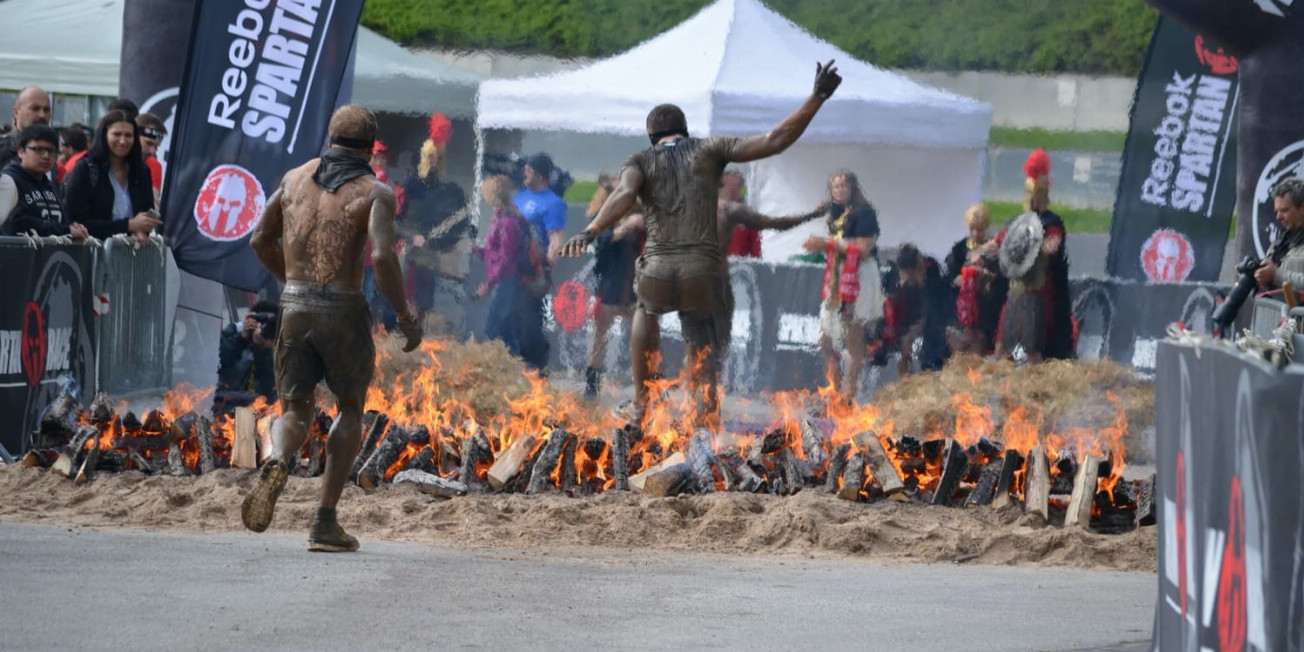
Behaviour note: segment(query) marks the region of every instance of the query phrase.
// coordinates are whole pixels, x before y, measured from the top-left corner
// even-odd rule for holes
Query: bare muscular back
[[[286,281],[302,281],[333,285],[342,290],[360,290],[363,275],[365,246],[367,242],[372,206],[379,183],[373,176],[365,175],[345,183],[334,193],[329,193],[313,182],[312,176],[321,161],[314,159],[287,174],[282,183],[281,206],[284,221],[282,243],[284,250]]]

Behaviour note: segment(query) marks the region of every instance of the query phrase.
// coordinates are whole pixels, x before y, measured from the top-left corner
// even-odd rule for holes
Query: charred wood
[[[797,494],[810,480],[806,471],[801,463],[790,448],[783,448],[778,455],[779,465],[785,484],[786,495]]]
[[[840,499],[854,502],[860,500],[860,493],[865,482],[866,468],[865,461],[862,455],[858,453],[848,459],[842,475],[842,488],[837,492]]]
[[[129,411],[124,415],[122,417],[122,426],[125,432],[140,431],[143,427],[142,423],[134,412]]]
[[[20,461],[20,465],[26,468],[49,468],[58,457],[58,452],[52,449],[34,449],[28,451]]]
[[[1137,526],[1151,526],[1156,524],[1156,517],[1155,506],[1156,476],[1152,475],[1151,477],[1141,482],[1136,495],[1136,502],[1137,506],[1135,514]]]
[[[574,496],[579,486],[578,469],[576,465],[576,454],[578,446],[578,436],[569,435],[563,445],[560,475],[560,488],[563,493]]]
[[[865,463],[885,495],[890,497],[905,491],[905,486],[897,470],[892,464],[885,451],[877,434],[870,430],[856,437],[856,441],[863,449]]]
[[[532,469],[526,492],[530,494],[543,493],[551,488],[551,475],[557,470],[563,450],[566,446],[575,436],[560,428],[556,428],[551,431],[547,440],[541,448],[540,452]]]
[[[836,493],[838,489],[838,483],[847,463],[847,458],[851,449],[851,444],[845,443],[838,446],[830,458],[830,462],[823,486],[824,493]]]
[[[689,441],[688,448],[688,462],[697,484],[697,493],[712,493],[716,491],[715,478],[713,468],[716,464],[712,433],[704,428],[699,428]]]
[[[135,447],[128,449],[128,459],[132,468],[146,474],[152,474],[156,471],[154,467]]]
[[[411,440],[409,432],[396,425],[389,428],[385,436],[376,449],[364,464],[358,476],[358,485],[365,489],[377,489],[383,481],[385,472],[396,462]]]
[[[168,462],[169,473],[174,476],[187,476],[191,474],[185,466],[184,459],[179,444],[175,442],[169,445],[168,454],[167,458]]]
[[[442,498],[450,498],[463,496],[467,494],[468,488],[461,482],[444,478],[437,475],[416,469],[407,469],[396,474],[393,479],[393,485],[411,484],[423,493]]]
[[[766,434],[762,440],[759,450],[760,455],[766,455],[774,453],[783,448],[786,441],[786,433],[781,429],[776,429]]]
[[[101,451],[99,444],[99,438],[95,436],[93,445],[87,450],[79,470],[74,481],[74,485],[81,486],[87,484],[94,476],[95,469],[97,465]]]
[[[483,491],[487,488],[485,482],[478,476],[477,469],[480,465],[488,463],[492,460],[492,450],[486,436],[477,430],[475,435],[461,441],[459,480],[468,487],[468,491],[478,492]]]
[[[82,406],[75,396],[66,389],[61,389],[54,399],[47,407],[40,421],[38,435],[33,442],[36,448],[53,448],[59,446],[66,445],[76,433],[82,410]]]
[[[166,419],[162,412],[157,409],[152,409],[146,416],[145,420],[141,425],[141,429],[150,433],[167,433],[169,429]]]
[[[99,458],[94,467],[94,471],[98,472],[119,473],[127,470],[128,458],[127,453],[121,451],[111,450],[101,450],[99,454]]]
[[[95,394],[89,409],[91,423],[102,424],[112,421],[116,416],[116,412],[114,407],[108,394],[102,391]]]
[[[89,441],[95,437],[98,443],[99,430],[94,426],[86,425],[78,428],[69,442],[60,452],[51,467],[51,472],[66,478],[73,478],[77,470],[77,463]]]
[[[1024,467],[1024,459],[1021,453],[1015,450],[1007,450],[1000,466],[1000,475],[991,506],[998,509],[1008,504],[1011,499],[1012,493],[1017,489],[1014,485],[1015,474]]]
[[[718,458],[722,469],[727,467],[734,479],[733,488],[738,491],[753,493],[765,491],[766,482],[753,470],[748,461],[736,452],[731,451],[721,454]]]
[[[995,496],[996,490],[1002,476],[1003,462],[992,461],[982,468],[978,480],[965,503],[967,507],[987,506],[991,504]]]
[[[614,481],[613,490],[626,491],[630,490],[629,476],[630,434],[627,427],[613,431],[611,450],[611,458],[612,470]]]
[[[364,464],[369,460],[389,425],[388,417],[374,410],[370,410],[363,414],[362,423],[364,436],[361,446],[349,476],[349,482],[356,482]]]
[[[514,478],[520,473],[527,459],[534,450],[537,439],[534,435],[526,434],[521,434],[514,439],[511,445],[499,455],[489,470],[487,476],[490,487],[495,491],[501,491]]]
[[[180,442],[188,439],[191,435],[198,417],[194,412],[187,412],[187,413],[171,423],[169,427],[169,434],[171,443]]]
[[[533,476],[533,471],[544,448],[544,443],[536,443],[533,451],[526,460],[518,475],[506,484],[505,491],[509,493],[526,493]]]
[[[802,447],[805,458],[812,468],[819,468],[829,459],[828,442],[823,430],[819,426],[810,416],[801,420]]]
[[[942,473],[933,497],[932,504],[943,506],[951,506],[956,491],[968,465],[968,458],[962,446],[953,439],[948,439],[944,448]]]
[[[210,420],[206,417],[199,417],[195,423],[194,428],[198,453],[198,471],[202,474],[211,473],[216,467],[212,426]]]
[[[942,461],[942,455],[949,440],[941,439],[925,441],[921,446],[922,455],[926,461]]]
[[[435,450],[428,446],[419,451],[417,455],[408,460],[405,464],[403,470],[415,470],[433,474],[436,467],[435,462]]]
[[[1039,514],[1044,520],[1049,518],[1049,502],[1050,488],[1049,465],[1043,446],[1037,446],[1029,454],[1025,479],[1025,512]]]

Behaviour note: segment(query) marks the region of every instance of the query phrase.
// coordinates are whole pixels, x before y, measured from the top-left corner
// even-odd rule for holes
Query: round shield
[[[1017,279],[1023,277],[1034,265],[1042,244],[1044,232],[1040,217],[1036,213],[1028,212],[1015,218],[1007,225],[1005,235],[999,250],[999,262],[1002,273],[1008,278]]]

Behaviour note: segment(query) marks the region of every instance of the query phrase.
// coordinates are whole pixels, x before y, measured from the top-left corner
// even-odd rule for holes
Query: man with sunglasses
[[[56,164],[58,136],[52,127],[36,123],[22,130],[16,138],[18,157],[0,170],[0,233],[10,236],[33,231],[42,236],[69,236],[76,241],[84,241],[88,234],[84,225],[67,222],[60,192],[48,175]]]

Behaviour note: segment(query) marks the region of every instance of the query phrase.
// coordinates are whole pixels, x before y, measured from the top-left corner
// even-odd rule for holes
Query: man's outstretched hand
[[[416,315],[411,313],[405,318],[399,319],[397,324],[401,333],[403,334],[406,340],[403,352],[411,352],[418,348],[422,340],[422,330],[421,325]]]
[[[577,258],[584,255],[588,246],[595,240],[596,235],[586,229],[568,240],[563,246],[561,250],[561,257]]]
[[[814,94],[822,99],[826,100],[830,98],[841,83],[842,79],[837,73],[837,69],[834,66],[834,60],[830,60],[828,63],[821,65],[817,62],[816,78],[814,85]]]

